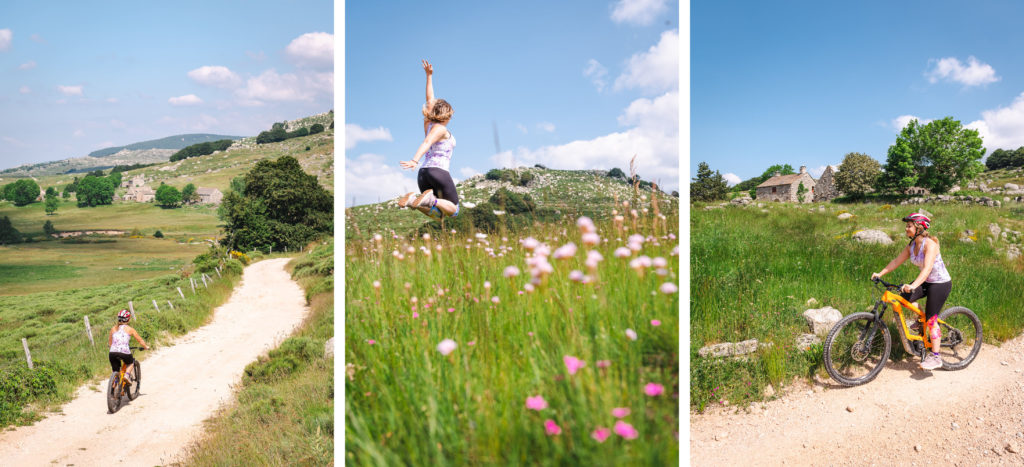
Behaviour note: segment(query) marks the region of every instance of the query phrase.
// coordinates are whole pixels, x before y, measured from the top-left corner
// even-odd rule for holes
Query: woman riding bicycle
[[[121,310],[117,316],[118,323],[111,328],[108,339],[108,343],[110,347],[109,358],[113,372],[119,372],[122,363],[128,367],[125,375],[131,384],[132,371],[134,368],[134,361],[129,344],[131,338],[134,337],[147,350],[149,350],[149,346],[132,327],[127,324],[131,318],[131,313],[127,310]]]
[[[941,332],[936,319],[951,292],[951,278],[942,259],[938,240],[930,235],[927,230],[930,226],[930,219],[919,213],[913,213],[901,219],[906,223],[905,235],[911,240],[895,259],[879,272],[872,274],[871,279],[880,277],[900,266],[908,259],[921,270],[913,282],[902,287],[901,294],[904,299],[912,302],[922,298],[926,299],[925,309],[927,332],[932,344],[932,351],[921,364],[922,369],[931,370],[941,367],[942,362],[937,351],[940,347],[941,339]]]

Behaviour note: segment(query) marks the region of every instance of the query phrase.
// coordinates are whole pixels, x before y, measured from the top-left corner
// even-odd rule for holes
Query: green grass
[[[163,209],[151,203],[123,203],[85,208],[78,208],[74,201],[62,201],[55,215],[46,215],[43,204],[35,203],[18,208],[7,202],[0,202],[0,217],[8,216],[14,227],[24,235],[34,236],[36,240],[44,239],[43,226],[49,220],[57,231],[110,230],[130,231],[137,228],[144,236],[151,236],[159,229],[167,237],[187,236],[207,238],[216,236],[221,223],[216,214],[216,206],[194,206],[176,209]]]
[[[825,205],[825,211],[818,211],[818,204],[799,206],[775,203],[766,205],[767,213],[756,207],[705,210],[698,202],[691,210],[691,307],[691,404],[698,410],[723,399],[738,404],[760,399],[765,385],[821,371],[821,352],[802,353],[792,345],[796,336],[809,331],[801,314],[805,309],[832,306],[845,315],[870,308],[879,295],[869,281],[871,273],[881,270],[906,244],[901,217],[922,207],[863,204]],[[1018,335],[1024,327],[1024,316],[1020,312],[1024,300],[1019,291],[1024,289],[1024,261],[1008,261],[1004,256],[1005,242],[989,243],[989,222],[1022,231],[1024,224],[1011,207],[991,208],[947,204],[923,205],[933,216],[932,234],[940,239],[942,256],[953,278],[953,289],[946,306],[965,306],[975,311],[982,320],[987,342],[998,342]],[[719,362],[697,356],[699,347],[720,342],[735,342],[753,338],[774,344],[771,351],[762,351],[752,360]],[[873,228],[887,232],[896,243],[888,246],[862,244],[851,239],[853,232]],[[892,282],[910,282],[919,271],[908,262],[885,278]],[[975,230],[977,243],[959,242],[961,231]],[[836,215],[845,209],[856,216],[841,222]],[[809,298],[815,298],[820,304],[807,306]],[[902,358],[897,351],[892,358]]]
[[[333,336],[333,240],[291,261],[292,275],[306,291],[311,314],[299,329],[278,347],[247,367],[236,403],[208,421],[203,438],[188,448],[189,456],[184,465],[328,465],[333,462],[334,402],[333,359],[324,359],[324,343]]]
[[[668,259],[664,278],[649,269],[642,277],[612,252],[628,238],[606,222],[598,222],[600,235],[608,241],[595,248],[604,256],[590,285],[568,280],[571,269],[585,271],[586,250],[572,218],[561,224],[538,226],[526,233],[555,249],[572,240],[580,249],[570,260],[551,259],[554,271],[531,294],[523,289],[530,278],[519,236],[497,234],[478,239],[474,232],[460,232],[426,240],[387,236],[380,242],[349,241],[346,248],[346,463],[353,465],[569,464],[590,465],[675,465],[678,461],[678,295],[658,292],[661,283],[678,283],[674,214],[668,213],[669,231],[652,232],[648,215],[639,230],[653,237],[638,255]],[[597,427],[612,428],[617,420],[610,411],[619,406],[633,411],[622,420],[639,430],[639,437],[630,441],[614,433],[602,444],[590,437]],[[525,408],[526,398],[541,395],[550,406],[540,412]],[[567,373],[566,355],[584,360],[587,365],[574,375]],[[656,397],[644,395],[647,383],[663,384],[666,393]],[[445,339],[453,339],[458,347],[446,357],[436,347]],[[546,435],[545,420],[553,420],[562,430],[560,435]],[[517,266],[523,273],[513,279],[502,276],[506,266]],[[640,335],[635,342],[626,337],[627,328]],[[610,361],[608,368],[598,368],[598,361]]]

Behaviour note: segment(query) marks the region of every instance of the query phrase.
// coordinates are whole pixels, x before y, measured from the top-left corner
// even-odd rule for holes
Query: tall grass
[[[601,244],[585,248],[572,218],[561,225],[539,225],[520,235],[465,232],[446,233],[440,238],[412,239],[386,234],[377,241],[349,241],[346,250],[346,462],[353,465],[566,464],[597,465],[675,465],[678,461],[677,419],[678,397],[678,295],[659,291],[663,283],[678,283],[674,216],[668,217],[669,232],[662,226],[655,232],[646,218],[640,233],[647,238],[640,251],[618,259],[613,253],[634,232],[618,231],[609,223],[598,223]],[[526,261],[531,254],[520,242],[530,235],[554,250],[571,241],[580,248],[570,259],[550,259],[554,271],[530,292],[525,284],[532,281]],[[668,259],[663,277],[649,267],[640,274],[629,267],[629,261],[641,255]],[[590,248],[604,256],[586,285],[569,279],[570,271],[588,271],[584,261]],[[613,433],[601,443],[591,435],[599,429],[612,429],[618,421],[639,431],[634,440]],[[548,406],[541,410],[526,409],[527,398],[541,396]],[[565,362],[572,358],[583,360],[586,365],[573,375]],[[437,347],[448,338],[458,346],[446,356]],[[647,384],[664,386],[664,394],[646,395]],[[506,278],[503,271],[513,265],[523,274]],[[616,407],[631,411],[620,420],[611,414]],[[638,335],[636,342],[627,337],[627,331]]]
[[[869,282],[870,274],[881,270],[907,243],[900,218],[917,209],[913,207],[865,204],[800,206],[773,204],[764,212],[757,207],[704,210],[700,203],[691,210],[691,402],[698,410],[710,403],[725,401],[740,403],[761,398],[763,386],[778,379],[779,366],[784,366],[786,376],[806,376],[820,369],[820,352],[801,352],[793,346],[795,337],[808,331],[802,311],[829,305],[846,314],[870,309],[879,294]],[[934,215],[930,232],[940,240],[942,256],[953,278],[953,289],[946,306],[965,305],[980,315],[987,341],[997,342],[1017,335],[1024,327],[1022,261],[1009,262],[1004,255],[1005,243],[991,238],[987,228],[991,222],[1020,231],[1024,223],[1010,208],[990,208],[940,204],[923,206]],[[699,357],[696,350],[708,344],[752,339],[773,343],[776,350],[763,352],[750,361],[716,361]],[[896,242],[892,245],[862,244],[850,238],[854,232],[866,229],[880,229]],[[885,278],[892,282],[911,282],[919,271],[908,262]],[[959,241],[962,231],[972,229],[978,241],[969,244]],[[839,221],[836,214],[843,209],[855,215],[851,220]],[[817,300],[817,305],[806,304],[811,297]]]
[[[311,309],[310,315],[295,333],[268,354],[247,367],[238,395],[237,403],[223,410],[209,421],[202,439],[189,447],[185,465],[328,465],[333,462],[334,406],[333,358],[324,358],[324,343],[333,336],[333,241],[316,247],[291,262],[292,275],[306,291],[307,302]]]

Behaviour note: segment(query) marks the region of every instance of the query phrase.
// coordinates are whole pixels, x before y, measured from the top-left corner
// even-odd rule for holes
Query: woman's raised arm
[[[432,78],[433,68],[431,64],[425,60],[422,60],[422,65],[424,70],[426,74],[426,101],[428,105],[435,99],[432,84]]]

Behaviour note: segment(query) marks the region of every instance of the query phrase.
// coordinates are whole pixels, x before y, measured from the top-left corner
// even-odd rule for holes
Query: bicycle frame
[[[915,313],[919,322],[922,324],[922,330],[926,329],[925,313],[898,294],[885,290],[882,295],[881,299],[876,303],[876,317],[880,319],[884,313],[884,304],[891,305],[898,322],[897,328],[901,341],[906,352],[911,355],[916,354],[911,346],[911,341],[921,341],[925,349],[932,349],[932,344],[930,339],[925,339],[923,335],[912,334],[906,324],[905,318],[903,314],[903,309],[905,308]],[[881,312],[877,311],[879,305],[883,305]],[[948,324],[940,320],[936,323]]]

